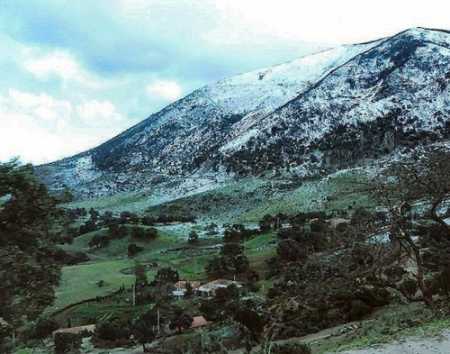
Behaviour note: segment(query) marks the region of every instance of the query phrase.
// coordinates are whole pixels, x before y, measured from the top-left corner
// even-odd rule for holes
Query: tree
[[[55,250],[57,235],[52,232],[54,224],[63,217],[64,213],[56,207],[56,200],[49,195],[45,186],[38,182],[34,175],[33,167],[29,165],[20,165],[16,160],[8,163],[0,164],[0,221],[0,318],[4,318],[13,328],[17,328],[23,321],[36,319],[41,312],[54,301],[54,287],[58,284],[60,275],[60,265],[52,259]]]
[[[113,342],[117,340],[126,340],[130,337],[131,333],[130,327],[127,323],[122,320],[115,319],[113,320],[109,320],[103,321],[97,324],[95,328],[94,335],[94,339],[99,339],[104,341]]]
[[[158,233],[157,229],[153,228],[145,229],[141,227],[135,226],[134,228],[133,226],[131,233],[132,237],[138,240],[146,241],[150,241],[156,239],[158,235]]]
[[[128,228],[126,226],[120,225],[113,223],[108,226],[108,234],[110,239],[121,239],[127,236],[128,232]]]
[[[193,321],[193,317],[189,314],[185,312],[181,309],[177,309],[174,313],[169,326],[171,330],[176,329],[178,333],[181,333],[181,331],[187,329],[191,327]]]
[[[211,278],[222,277],[226,276],[231,277],[249,272],[250,268],[249,260],[245,254],[243,246],[241,245],[242,233],[246,229],[241,225],[235,225],[231,228],[227,228],[224,235],[224,243],[219,257],[212,258],[206,265],[206,271]]]
[[[74,196],[73,196],[72,192],[69,187],[65,186],[64,187],[62,194],[61,192],[60,201],[63,203],[69,203],[73,201],[74,200]]]
[[[135,282],[136,286],[142,287],[147,285],[148,283],[147,275],[146,274],[146,270],[145,266],[140,263],[136,263],[134,269],[135,278]]]
[[[271,229],[275,223],[276,219],[269,214],[265,214],[261,220],[259,222],[259,226],[260,232],[266,232],[270,230],[272,230]]]
[[[139,319],[134,322],[132,328],[132,332],[137,341],[141,344],[143,348],[143,352],[147,352],[146,344],[152,341],[156,338],[156,334],[155,330],[156,322],[152,314],[146,313],[139,318]]]
[[[92,207],[89,211],[90,219],[94,224],[96,224],[99,218],[100,214],[98,211],[93,208]]]
[[[82,343],[82,339],[79,334],[67,333],[56,333],[54,340],[55,350],[55,354],[64,354],[69,353],[78,352],[80,348]]]
[[[285,239],[279,241],[277,248],[277,252],[278,256],[281,260],[281,261],[294,262],[305,260],[307,258],[308,254],[304,247],[298,242],[292,239]]]
[[[167,283],[173,284],[179,281],[179,276],[178,271],[173,269],[169,267],[167,267],[159,269],[155,277],[155,281],[158,283],[163,284],[169,284]]]
[[[197,244],[199,240],[199,235],[193,230],[189,233],[188,242],[190,244]]]
[[[450,198],[450,180],[448,176],[450,175],[450,151],[445,148],[438,146],[424,148],[420,148],[413,152],[410,158],[392,164],[383,174],[384,187],[382,192],[390,192],[390,194],[378,199],[389,199],[390,203],[395,198],[403,203],[411,205],[419,201],[425,202],[421,206],[427,208],[423,218],[429,218],[440,225],[450,238],[450,226],[445,222],[446,214],[441,212],[443,203]],[[388,177],[394,177],[391,180],[387,181]]]
[[[144,248],[136,245],[136,244],[133,243],[128,245],[128,257],[130,258],[134,257],[134,256],[142,251],[143,251]]]
[[[37,322],[33,332],[33,337],[37,338],[38,339],[43,339],[49,337],[53,332],[59,328],[58,324],[55,320],[46,318],[42,318],[37,321]]]
[[[415,239],[417,219],[430,220],[436,223],[449,240],[450,238],[450,226],[445,223],[445,213],[441,212],[443,202],[450,198],[450,151],[441,147],[430,147],[426,148],[419,148],[412,153],[410,157],[393,163],[380,174],[371,190],[375,198],[389,210],[390,216],[390,235],[392,243],[398,257],[405,252],[414,262],[416,266],[415,278],[425,303],[430,306],[433,304],[432,290],[425,280],[425,266],[420,245]],[[413,206],[419,203],[423,212]],[[431,239],[426,239],[425,243],[430,243]]]
[[[90,248],[96,248],[94,249],[103,248],[109,245],[110,240],[107,236],[103,235],[95,234],[89,242],[88,244]]]

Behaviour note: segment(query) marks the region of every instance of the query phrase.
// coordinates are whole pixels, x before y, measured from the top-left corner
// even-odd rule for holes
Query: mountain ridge
[[[375,151],[369,144],[381,144],[387,154],[399,147],[438,140],[448,136],[449,122],[450,36],[448,31],[418,28],[412,28],[392,36],[362,44],[340,46],[271,67],[238,75],[198,89],[94,149],[38,168],[39,174],[52,189],[60,189],[66,186],[77,191],[81,197],[110,194],[122,191],[143,189],[168,178],[195,175],[210,175],[223,178],[235,178],[241,175],[258,174],[273,170],[288,170],[300,176],[322,173],[357,163],[360,158],[378,158],[384,151]],[[344,145],[362,146],[363,154],[349,154]],[[422,78],[425,85],[415,82],[415,76]],[[423,134],[423,139],[413,136]],[[408,132],[411,127],[417,132]],[[330,139],[340,142],[335,145]],[[440,115],[440,121],[433,115]]]

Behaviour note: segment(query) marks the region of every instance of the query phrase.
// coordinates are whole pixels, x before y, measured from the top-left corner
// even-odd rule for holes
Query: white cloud
[[[34,53],[32,51],[28,53],[29,58],[24,63],[24,68],[31,73],[38,79],[43,80],[48,80],[49,78],[56,77],[66,81],[70,80],[78,82],[88,86],[94,87],[99,85],[99,82],[84,70],[78,62],[70,55],[61,51],[55,51],[36,58]]]
[[[267,0],[247,0],[243,1],[227,0],[214,0],[219,17],[217,21],[218,25],[215,32],[206,35],[216,40],[228,41],[234,39],[241,42],[253,35],[252,42],[272,38],[282,38],[293,41],[307,41],[327,43],[350,43],[374,39],[400,31],[410,27],[419,26],[441,28],[448,28],[449,24],[448,15],[450,8],[450,3],[440,0],[430,0],[426,1],[418,0],[382,0],[371,2],[356,0],[317,0],[306,3],[302,1],[282,0],[275,1]]]
[[[157,98],[161,98],[168,101],[174,101],[181,97],[182,93],[182,89],[178,83],[174,81],[157,81],[146,86],[146,91],[149,96],[153,98],[156,96]]]
[[[45,93],[37,94],[11,89],[5,94],[0,96],[0,161],[9,159],[13,156],[18,156],[26,162],[41,163],[72,155],[92,147],[118,133],[127,126],[127,119],[119,113],[114,105],[108,101],[87,101],[80,103],[74,103],[67,100],[59,100]]]
[[[77,106],[77,114],[86,124],[95,126],[107,124],[116,124],[124,119],[117,111],[116,107],[112,103],[108,101],[101,101],[93,100],[91,101],[85,102]]]

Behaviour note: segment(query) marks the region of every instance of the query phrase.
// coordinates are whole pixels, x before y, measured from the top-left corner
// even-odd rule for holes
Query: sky
[[[291,60],[327,47],[362,42],[394,34],[410,27],[450,28],[450,2],[446,0],[381,0],[375,1],[353,0],[316,0],[312,1],[288,0],[267,1],[263,0],[0,0],[0,162],[18,155],[24,162],[43,163],[69,156],[96,146],[199,87],[229,76]]]

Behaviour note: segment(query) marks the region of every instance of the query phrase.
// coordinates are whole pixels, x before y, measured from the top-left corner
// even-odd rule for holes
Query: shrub
[[[78,353],[81,346],[82,339],[80,335],[71,333],[56,333],[54,338],[54,342],[55,354]]]
[[[108,231],[109,237],[112,239],[121,239],[127,236],[128,232],[128,231],[127,227],[123,225],[111,224],[110,226],[109,224]]]
[[[179,280],[179,276],[178,271],[173,269],[169,267],[167,267],[159,269],[155,277],[155,281],[160,284],[175,283]]]
[[[137,246],[137,245],[133,243],[128,245],[128,256],[129,258],[133,257],[137,254],[143,250],[143,247]]]
[[[198,243],[199,239],[199,236],[195,231],[191,231],[188,238],[188,243],[193,244],[194,244]]]
[[[150,241],[156,239],[158,235],[158,231],[154,228],[150,228],[146,230],[140,227],[135,226],[137,227],[133,227],[131,233],[133,238],[139,240],[146,241]]]
[[[107,236],[98,235],[97,233],[91,240],[90,240],[88,244],[90,248],[101,248],[105,247],[109,244],[110,240]]]
[[[46,318],[38,320],[34,329],[34,337],[38,339],[43,339],[49,337],[52,333],[52,332],[56,330],[60,327],[59,326],[57,322],[51,319],[44,319]]]
[[[112,322],[106,321],[108,322],[103,322],[97,325],[94,334],[94,338],[106,341],[114,341],[124,339],[128,339],[130,336],[130,331],[128,327],[120,323],[116,322]]]

